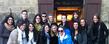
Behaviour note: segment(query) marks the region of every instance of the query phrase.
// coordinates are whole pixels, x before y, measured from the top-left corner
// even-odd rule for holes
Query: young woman
[[[57,31],[58,27],[56,23],[52,23],[51,26],[51,30],[50,34],[51,36],[50,40],[50,44],[58,44],[58,29]]]
[[[79,32],[79,27],[78,22],[74,22],[73,25],[73,32],[72,37],[73,35],[74,44],[79,44],[79,40],[78,42],[79,38],[80,37],[82,37],[78,35],[80,35]]]
[[[3,42],[0,42],[2,44],[7,44],[8,39],[10,34],[13,29],[14,31],[15,26],[14,28],[15,24],[14,26],[14,20],[13,16],[9,15],[7,16],[6,17],[2,23],[0,25],[0,37],[2,38],[1,41]]]
[[[75,44],[73,42],[70,34],[67,34],[66,30],[64,30],[64,29],[61,25],[58,29],[58,34],[59,32],[58,39],[58,44]]]
[[[91,32],[92,36],[92,40],[93,44],[105,44],[105,40],[108,35],[108,31],[106,26],[101,20],[100,22],[100,17],[96,15],[94,15],[93,18],[93,22],[91,26],[92,34]]]
[[[35,31],[37,32],[36,36],[37,36],[38,41],[40,41],[40,34],[42,30],[42,25],[41,21],[42,23],[41,19],[42,21],[40,14],[39,14],[35,15],[35,16],[33,20],[33,23],[35,27]]]
[[[48,23],[44,24],[44,26],[42,32],[40,34],[40,41],[39,39],[37,44],[50,44],[50,27]]]
[[[74,22],[73,26],[74,30],[74,43],[77,44],[87,44],[87,37],[85,32],[80,28],[79,27],[78,22]],[[82,23],[82,22],[81,21],[81,23]]]
[[[34,23],[35,28],[38,32],[43,30],[40,29],[42,28],[42,24],[41,21],[42,23],[41,19],[42,21],[40,14],[38,14],[34,17],[33,21],[33,25]]]
[[[81,35],[81,41],[82,39],[81,44],[87,44],[87,33],[88,27],[86,23],[85,19],[80,19],[80,28],[79,32]]]
[[[28,28],[26,31],[26,34],[27,44],[36,44],[36,40],[37,36],[36,38],[36,33],[34,25],[31,23],[29,23]]]
[[[76,12],[74,12],[73,14],[74,18],[73,16],[73,22],[79,22],[79,14]]]
[[[7,44],[27,44],[25,31],[26,23],[24,21],[20,20],[19,20],[17,24],[17,28],[12,31],[9,37]]]

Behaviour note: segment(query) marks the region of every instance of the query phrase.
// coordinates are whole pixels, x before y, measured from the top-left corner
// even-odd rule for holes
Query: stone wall
[[[10,12],[10,8],[14,16],[16,16],[15,18],[17,18],[18,16],[22,10],[25,10],[26,9],[27,11],[29,11],[29,16],[33,15],[34,14],[38,13],[38,0],[0,0],[0,21],[3,18],[3,16],[5,16],[5,15],[9,15]],[[17,16],[16,15],[17,15]]]
[[[101,18],[104,23],[105,21],[106,26],[107,24],[107,26],[109,30],[109,0],[102,0],[101,13]],[[109,44],[109,38],[108,36],[106,43],[107,44]]]
[[[101,17],[102,21],[104,21],[108,28],[109,30],[109,0],[102,0],[101,13]]]

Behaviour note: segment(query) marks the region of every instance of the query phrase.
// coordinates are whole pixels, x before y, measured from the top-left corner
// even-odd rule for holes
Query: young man
[[[41,16],[43,25],[44,24],[48,22],[47,18],[47,14],[46,13],[42,13]]]
[[[20,13],[20,18],[17,20],[16,25],[19,20],[23,20],[26,24],[27,26],[29,22],[28,17],[28,11],[26,10],[22,10],[21,15]]]
[[[54,21],[53,16],[54,15],[50,14],[48,16],[48,22],[50,26]]]

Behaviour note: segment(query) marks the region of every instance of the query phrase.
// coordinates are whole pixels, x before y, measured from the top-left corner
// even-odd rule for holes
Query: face
[[[20,30],[24,31],[26,24],[24,24],[20,26]]]
[[[40,17],[38,15],[36,18],[36,23],[40,23]]]
[[[78,18],[78,14],[76,13],[74,13],[74,18]]]
[[[66,22],[67,19],[66,16],[62,16],[62,18],[61,18],[63,23]]]
[[[57,26],[53,25],[51,28],[53,32],[57,32]]]
[[[24,20],[25,19],[28,17],[27,12],[22,12],[21,16]]]
[[[93,22],[96,23],[98,22],[98,20],[97,16],[94,16],[93,18]]]
[[[47,18],[46,14],[42,14],[42,20],[46,20],[47,19],[46,16]]]
[[[83,20],[80,20],[80,24],[81,26],[85,26],[85,20],[81,19]]]
[[[34,28],[32,24],[29,24],[29,31],[31,31],[32,32]]]
[[[74,22],[73,27],[74,25],[74,29],[78,29],[78,23],[76,22]]]
[[[46,25],[44,29],[45,29],[45,32],[49,32],[49,26]]]
[[[7,21],[8,24],[11,25],[12,25],[13,21],[13,18],[9,17]]]
[[[53,16],[48,16],[49,19],[52,23],[53,19]]]
[[[63,32],[63,28],[58,28],[59,34],[62,35],[63,35],[64,31]]]

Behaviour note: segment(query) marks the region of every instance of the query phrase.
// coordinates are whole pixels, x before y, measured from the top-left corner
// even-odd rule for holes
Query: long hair
[[[83,18],[81,18],[80,21],[83,20],[85,21],[85,26],[87,26],[87,20],[86,20]],[[79,21],[79,23],[80,23],[80,22]],[[81,25],[80,24],[80,26],[81,26]]]
[[[49,32],[50,30],[50,25],[47,23],[45,23],[43,27],[43,30],[41,31],[45,32],[45,27],[48,26],[49,28]]]
[[[33,24],[37,23],[36,22],[36,17],[39,16],[40,18],[40,24],[42,24],[42,19],[40,15],[41,14],[36,14],[33,20]]]
[[[51,26],[52,29],[52,26],[56,26],[57,27],[57,31],[58,31],[58,25],[56,23],[52,23]],[[55,36],[55,34],[52,30],[51,28],[50,33],[51,37],[52,35]],[[58,32],[55,33],[57,34]]]
[[[43,36],[44,35],[45,37],[45,27],[48,26],[49,28],[48,34],[50,35],[50,27],[48,23],[45,23],[42,29],[41,35]]]
[[[74,27],[74,23],[78,23],[78,31],[80,29],[80,25],[79,22],[74,22],[73,24],[73,28],[75,31]]]
[[[82,28],[85,28],[85,31],[87,31],[88,27],[87,21],[83,18],[81,18],[80,21],[82,20],[84,20],[85,24],[85,26],[84,27],[80,25],[80,32]],[[82,22],[80,22],[80,23],[81,23]]]
[[[36,35],[37,31],[35,29],[35,25],[34,27],[33,23],[29,23],[28,27],[27,25],[28,28],[25,30],[27,42],[29,39],[29,34],[28,36],[29,33],[29,25],[32,24],[34,28],[33,29],[33,37],[35,42],[37,37]]]
[[[79,19],[79,14],[81,14],[77,11],[76,11],[72,13],[74,14],[73,15],[77,14]],[[74,17],[73,16],[73,18],[74,18]]]
[[[101,21],[100,15],[95,15],[92,17],[93,20],[94,16],[98,17],[97,18],[99,23],[100,19]]]
[[[8,25],[8,22],[7,22],[10,17],[14,20],[11,21],[13,21],[12,25],[15,26],[14,19],[15,18],[11,15],[7,15],[9,16],[6,16],[4,20],[3,19],[2,24],[7,23]]]

